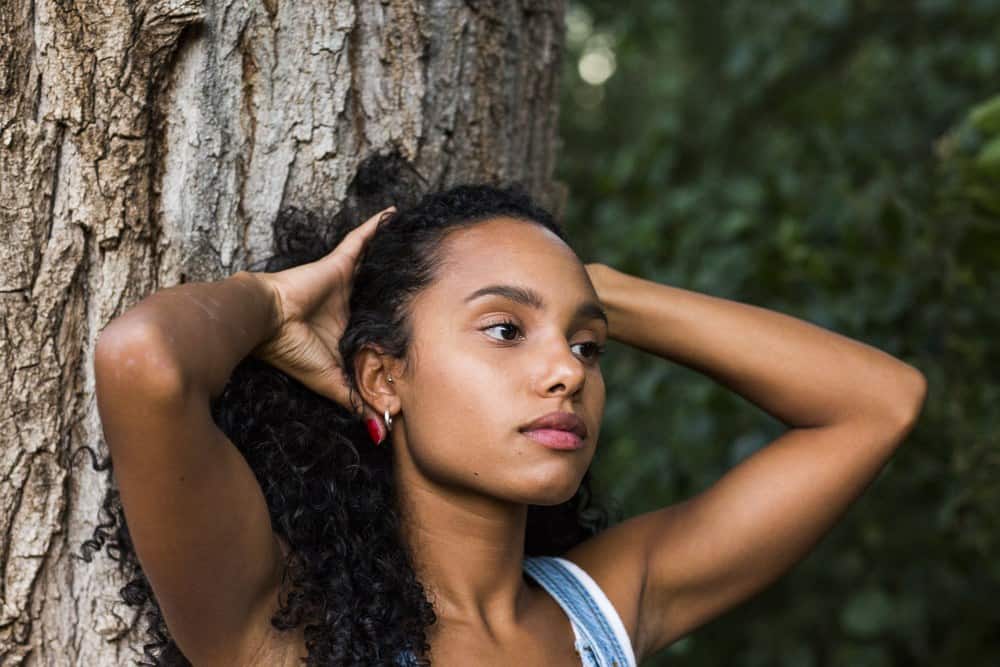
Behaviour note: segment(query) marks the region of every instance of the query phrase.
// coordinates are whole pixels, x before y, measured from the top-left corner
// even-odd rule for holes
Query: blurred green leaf
[[[863,638],[873,637],[883,632],[892,623],[893,607],[888,597],[883,591],[876,589],[867,589],[854,594],[848,601],[841,615],[841,626],[850,634]]]
[[[1000,133],[1000,95],[975,106],[970,113],[970,120],[972,125],[985,134],[996,134]]]

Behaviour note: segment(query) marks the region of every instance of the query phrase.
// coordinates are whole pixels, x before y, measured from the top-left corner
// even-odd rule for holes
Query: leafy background
[[[1000,346],[1000,2],[993,0],[711,2],[670,0],[581,0],[569,3],[562,97],[559,178],[568,185],[567,224],[582,256],[650,279],[779,310],[876,346],[920,368],[929,380],[929,396],[919,424],[878,478],[810,555],[769,589],[668,647],[643,665],[766,667],[1000,665]],[[626,517],[690,498],[784,430],[783,425],[745,400],[690,369],[612,343],[603,363],[609,396],[595,471],[613,502]]]

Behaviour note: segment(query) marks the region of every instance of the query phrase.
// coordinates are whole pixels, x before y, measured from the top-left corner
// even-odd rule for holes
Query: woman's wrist
[[[253,272],[242,270],[232,275],[229,279],[239,282],[249,287],[256,292],[262,303],[266,304],[267,322],[262,339],[255,348],[269,341],[276,336],[284,322],[283,309],[279,293],[269,281],[266,273]]]
[[[608,317],[609,337],[613,339],[620,339],[621,327],[624,318],[620,308],[620,301],[618,297],[621,285],[628,276],[605,264],[599,263],[588,263],[585,267],[600,301],[605,310]]]

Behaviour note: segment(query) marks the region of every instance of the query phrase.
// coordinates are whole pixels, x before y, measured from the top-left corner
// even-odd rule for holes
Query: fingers
[[[352,413],[357,414],[357,411],[351,400],[349,385],[342,369],[337,368],[332,374],[330,378],[331,386],[328,396],[341,406],[351,411]]]
[[[392,206],[376,214],[348,233],[334,251],[337,254],[343,253],[355,259],[359,254],[365,243],[375,232],[379,222],[386,214],[396,212],[396,207]]]

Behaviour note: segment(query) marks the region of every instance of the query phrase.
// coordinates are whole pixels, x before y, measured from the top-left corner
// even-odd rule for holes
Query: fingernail
[[[382,441],[381,431],[378,423],[373,417],[367,417],[365,421],[369,435],[376,446]]]

